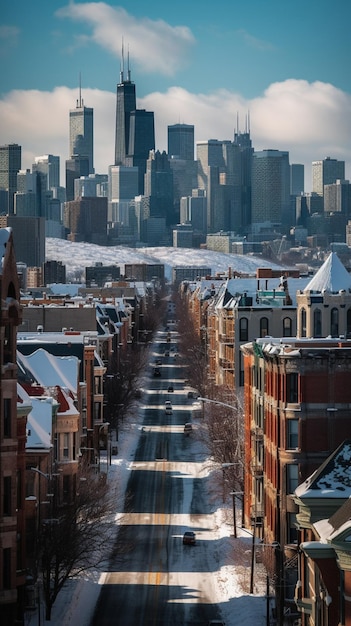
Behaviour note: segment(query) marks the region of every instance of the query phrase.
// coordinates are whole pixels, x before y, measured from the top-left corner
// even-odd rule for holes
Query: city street
[[[184,434],[184,424],[192,421],[192,400],[188,400],[184,382],[185,370],[177,356],[177,332],[160,331],[157,335],[150,365],[149,389],[144,392],[145,407],[142,431],[132,467],[126,495],[125,508],[114,557],[105,575],[92,626],[107,626],[118,623],[128,626],[141,626],[206,624],[208,620],[220,617],[220,606],[216,606],[213,587],[210,555],[214,548],[210,510],[206,502],[204,485],[206,474],[203,469],[206,458],[203,454],[197,458],[193,453],[193,435]],[[196,533],[196,545],[183,545],[183,533],[190,530]],[[166,412],[165,401],[172,403],[172,413]],[[161,375],[154,376],[156,362]],[[167,391],[171,385],[174,391]]]

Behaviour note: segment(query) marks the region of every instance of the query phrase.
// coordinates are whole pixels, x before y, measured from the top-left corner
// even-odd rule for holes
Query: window
[[[239,327],[239,340],[242,341],[248,341],[248,319],[246,318],[240,318]]]
[[[298,485],[298,465],[296,464],[289,464],[286,466],[287,476],[287,492],[288,494],[292,494],[294,492]]]
[[[283,337],[291,337],[292,335],[292,322],[291,318],[287,317],[286,316],[283,320]]]
[[[298,539],[296,514],[294,513],[288,513],[287,516],[288,520],[287,529],[287,543],[290,544],[297,544]]]
[[[298,419],[290,419],[286,421],[287,435],[287,441],[286,443],[287,449],[296,449],[299,447],[298,442]]]
[[[64,459],[68,459],[69,457],[69,433],[63,433],[63,457]]]
[[[302,337],[306,337],[306,310],[303,308],[302,307],[300,314],[300,319],[301,325],[300,336]]]
[[[264,337],[268,335],[269,335],[269,325],[268,318],[264,317],[263,316],[260,320],[260,337]]]
[[[298,390],[299,384],[299,376],[297,372],[287,374],[286,380],[286,399],[287,403],[298,403],[299,389]]]
[[[346,322],[347,326],[346,330],[347,336],[347,338],[350,338],[351,336],[351,308],[349,308],[347,312],[347,320]]]
[[[11,399],[6,397],[3,401],[3,427],[4,437],[8,438],[11,437],[12,432],[11,423]]]
[[[338,337],[339,335],[339,313],[338,309],[334,307],[334,308],[331,309],[330,318],[330,333],[332,337]]]
[[[12,511],[11,500],[11,476],[4,476],[3,481],[3,515],[6,516],[10,516]]]
[[[320,309],[316,309],[314,310],[313,319],[313,336],[316,338],[322,337],[322,316],[321,311]]]

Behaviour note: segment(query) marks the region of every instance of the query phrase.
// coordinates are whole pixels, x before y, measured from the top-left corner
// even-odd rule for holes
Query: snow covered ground
[[[258,626],[266,624],[265,577],[260,565],[255,565],[254,588],[254,595],[249,595],[251,547],[252,541],[250,534],[238,527],[238,539],[233,539],[232,501],[222,504],[221,472],[212,463],[206,463],[204,471],[211,474],[210,486],[208,496],[210,498],[215,518],[216,548],[212,556],[213,586],[215,590],[216,602],[220,604],[222,615],[226,622],[227,626],[231,626],[237,623]],[[89,626],[100,589],[100,582],[103,578],[103,571],[97,570],[68,582],[59,595],[53,607],[51,622],[46,622],[43,605],[40,618],[37,612],[28,613],[25,622],[26,626],[38,624],[56,626]],[[143,412],[141,408],[134,421],[125,421],[120,432],[118,453],[118,457],[112,457],[112,465],[102,462],[102,471],[107,470],[110,483],[118,479],[122,490],[126,490],[139,435],[142,428]],[[192,442],[194,458],[204,452],[202,443],[196,436],[196,427]],[[240,511],[237,511],[237,519],[240,520]]]
[[[166,278],[170,281],[173,267],[193,266],[210,268],[213,276],[218,272],[227,272],[229,267],[234,271],[255,275],[257,267],[280,267],[272,262],[268,262],[261,258],[251,256],[223,253],[207,250],[166,247],[157,247],[131,248],[124,246],[103,246],[82,242],[72,242],[55,238],[46,238],[46,260],[57,260],[67,265],[67,280],[77,279],[82,280],[84,275],[84,267],[95,265],[95,262],[100,262],[104,265],[119,265],[123,274],[125,264],[135,263],[164,264]]]

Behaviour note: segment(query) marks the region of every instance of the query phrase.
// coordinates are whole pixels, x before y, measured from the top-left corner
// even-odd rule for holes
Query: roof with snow
[[[332,252],[305,288],[304,292],[311,291],[321,293],[325,292],[333,293],[337,293],[343,290],[351,290],[351,276],[346,269],[335,252]]]
[[[351,440],[347,440],[340,445],[336,451],[332,453],[318,469],[300,485],[296,488],[295,493],[299,498],[319,498],[323,497],[334,498],[349,498],[351,495]]]
[[[59,386],[70,391],[76,396],[78,391],[79,371],[79,359],[74,356],[64,356],[60,357],[52,354],[41,348],[26,356],[21,353],[21,359],[24,364],[33,374],[38,383],[45,387],[52,387]]]

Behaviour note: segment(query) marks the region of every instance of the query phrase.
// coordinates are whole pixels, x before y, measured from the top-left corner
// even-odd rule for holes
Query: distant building
[[[349,180],[338,180],[334,183],[328,184],[324,186],[324,212],[327,213],[335,212],[342,213],[348,220],[351,216],[351,186]]]
[[[17,174],[21,169],[21,146],[17,144],[0,145],[0,189],[7,193],[5,193],[0,195],[1,204],[0,207],[0,213],[4,214],[13,215],[14,211],[14,195],[17,190]]]
[[[147,159],[145,179],[145,190],[144,195],[149,197],[149,201],[150,217],[164,217],[168,226],[174,223],[173,204],[173,173],[166,152],[163,152],[151,150]]]
[[[126,263],[125,266],[124,275],[125,279],[132,280],[147,282],[151,281],[153,278],[157,278],[162,281],[164,280],[165,276],[165,269],[164,264],[158,263],[160,264],[136,263],[130,264]]]
[[[294,163],[290,165],[290,195],[295,197],[304,194],[304,164],[299,164]]]
[[[135,84],[131,81],[131,77],[128,60],[127,76],[124,75],[124,54],[122,49],[122,63],[120,75],[120,81],[117,85],[116,116],[115,139],[115,158],[114,165],[132,167],[138,167],[139,171],[138,188],[138,195],[143,195],[144,191],[144,176],[146,169],[146,162],[149,155],[149,151],[155,149],[154,113],[143,110],[137,110],[136,105],[136,97]]]
[[[269,149],[253,153],[252,178],[252,223],[260,223],[268,221],[272,223],[291,225],[290,214],[290,176],[289,153],[277,150]]]
[[[76,108],[69,111],[69,150],[70,158],[77,156],[88,160],[87,174],[90,174],[94,172],[93,152],[93,108],[86,107],[81,96],[81,89],[79,86],[79,98],[77,99]]]
[[[100,262],[96,262],[94,266],[88,267],[85,268],[85,278],[86,286],[88,287],[94,284],[94,286],[102,287],[106,282],[111,281],[119,281],[121,273],[120,271],[120,267],[116,265],[104,265]]]
[[[11,216],[0,216],[0,228],[10,227],[12,230],[14,247],[18,261],[24,263],[29,267],[41,267],[45,260],[45,219],[42,217],[18,217],[13,215]]]
[[[71,201],[75,199],[75,180],[80,178],[83,176],[88,176],[89,172],[89,161],[87,157],[75,155],[69,159],[65,161],[66,183],[66,200]]]
[[[27,287],[28,289],[35,288],[39,287],[43,285],[43,272],[41,267],[28,267],[27,270]]]
[[[68,239],[72,241],[84,241],[101,245],[106,245],[107,239],[107,198],[103,197],[87,198],[83,197],[73,201],[64,203],[64,224],[69,232]]]
[[[44,280],[44,285],[55,283],[66,283],[66,267],[61,261],[51,260],[47,261],[43,264]]]
[[[193,230],[191,224],[180,224],[175,228],[173,230],[173,247],[180,248],[192,248],[193,242]]]
[[[169,158],[174,158],[176,159],[194,161],[194,126],[192,125],[178,123],[173,125],[168,125],[168,150],[167,150]]]
[[[312,191],[321,196],[324,194],[324,186],[335,182],[339,179],[344,181],[345,177],[345,162],[330,158],[331,157],[326,157],[325,159],[312,162]]]
[[[177,267],[172,267],[172,284],[178,284],[184,281],[192,282],[202,277],[211,276],[211,268],[199,266],[181,266]]]

